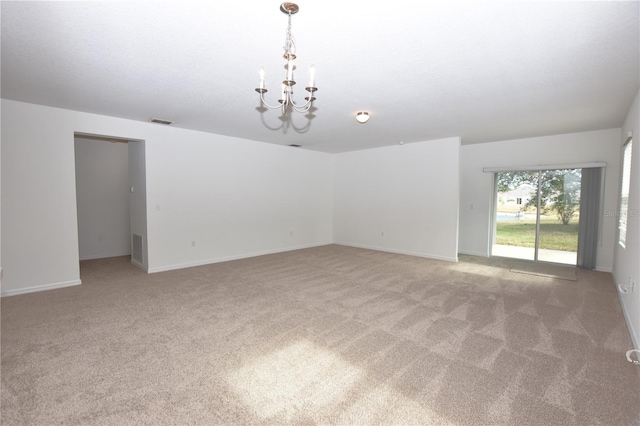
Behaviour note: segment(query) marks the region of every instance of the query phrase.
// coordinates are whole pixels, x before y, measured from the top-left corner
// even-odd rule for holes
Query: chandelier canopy
[[[286,61],[286,76],[282,83],[281,97],[278,99],[279,105],[272,106],[267,103],[264,98],[264,94],[268,91],[265,86],[264,77],[265,75],[264,68],[260,68],[260,80],[259,87],[255,89],[259,94],[261,103],[268,108],[273,109],[281,108],[284,115],[290,109],[300,112],[307,112],[311,107],[313,102],[316,98],[314,94],[318,90],[315,86],[315,69],[312,64],[310,71],[310,78],[309,85],[304,89],[310,94],[305,97],[306,103],[302,104],[296,104],[293,99],[293,86],[297,83],[294,79],[293,72],[295,68],[296,51],[295,40],[292,34],[291,29],[292,15],[299,11],[298,4],[286,2],[281,4],[280,9],[282,12],[288,15],[288,23],[285,41],[283,48],[285,52],[283,56]]]

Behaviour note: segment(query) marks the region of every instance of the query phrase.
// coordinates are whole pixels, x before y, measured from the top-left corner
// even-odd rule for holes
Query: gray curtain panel
[[[596,266],[596,260],[599,230],[600,204],[602,177],[602,167],[582,168],[579,230],[578,241],[577,264],[580,267],[586,269],[594,269]]]

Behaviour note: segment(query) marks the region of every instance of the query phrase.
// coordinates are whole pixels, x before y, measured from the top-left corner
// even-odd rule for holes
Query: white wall
[[[323,244],[332,243],[333,181],[333,155],[263,143],[251,142],[205,133],[190,132],[189,137],[179,141],[169,138],[155,142],[147,141],[147,173],[149,208],[148,220],[150,272],[195,265],[218,260],[230,259]]]
[[[79,275],[75,185],[74,138],[72,122],[68,113],[41,107],[2,100],[1,130],[3,155],[1,160],[2,186],[1,192],[2,206],[1,224],[2,232],[3,279],[1,291],[3,295],[80,284]]]
[[[333,159],[332,155],[140,122],[18,102],[2,99],[2,156],[1,179],[3,279],[1,293],[7,295],[80,284],[74,156],[74,132],[104,135],[145,141],[147,177],[146,186],[149,270],[154,271],[330,243],[332,239],[333,185]]]
[[[340,244],[448,260],[457,260],[458,205],[459,183],[459,137],[351,152],[336,155],[334,241]]]
[[[616,129],[465,146],[460,147],[459,137],[332,155],[163,126],[12,101],[2,100],[1,214],[2,296],[80,284],[73,132],[108,135],[144,141],[146,156],[146,201],[149,257],[148,268],[151,272],[336,242],[349,245],[455,261],[458,252],[489,255],[492,176],[482,172],[482,167],[607,161],[604,210],[618,210],[618,199],[621,129]],[[628,249],[615,248],[617,223],[614,217],[604,217],[598,268],[604,270],[612,269],[614,248],[616,252],[615,276],[619,281],[638,280],[638,215],[630,217]],[[637,331],[640,314],[638,293],[622,297],[628,317]],[[634,149],[631,209],[638,209],[638,178],[640,149]],[[638,98],[625,123],[624,133],[638,127]],[[458,250],[458,210],[460,210],[460,233]]]
[[[132,255],[131,262],[142,269],[148,272],[148,242],[147,237],[148,233],[147,223],[146,172],[145,145],[145,141],[133,141],[129,140],[128,145],[129,180],[131,189],[134,189],[130,193],[129,205],[130,211],[130,226],[131,236],[138,235],[142,237],[142,255],[141,259]]]
[[[3,272],[2,263],[2,252],[1,247],[2,245],[0,243],[0,290],[2,287]],[[1,159],[2,145],[2,137],[0,132],[0,166],[2,163]],[[0,224],[2,221],[1,217],[2,213],[2,207],[1,209],[2,204],[1,197],[0,198]],[[0,171],[0,193],[1,191],[2,186],[1,182],[2,180],[1,178],[2,174]],[[2,238],[2,230],[1,232],[2,227],[0,225],[0,242]],[[2,111],[1,102],[0,105],[0,117],[2,117]]]
[[[639,91],[622,127],[622,135],[618,142],[620,146],[626,141],[629,132],[633,132],[632,162],[631,171],[631,181],[626,243],[624,248],[619,245],[617,235],[615,241],[615,249],[614,276],[618,284],[628,284],[630,279],[635,281],[634,292],[626,294],[619,293],[629,328],[636,348],[640,350],[640,91]],[[612,210],[617,212],[618,206]]]
[[[128,255],[131,247],[129,233],[130,229],[128,147],[128,143],[113,143],[76,137],[75,144],[76,187],[79,245],[79,256],[81,260]]]
[[[459,249],[460,253],[484,256],[488,256],[490,252],[491,218],[493,188],[493,173],[483,173],[483,167],[499,167],[587,163],[598,161],[606,161],[603,210],[616,209],[619,183],[620,128],[595,131],[479,144],[462,145],[460,160],[461,176],[460,207],[460,238]],[[596,269],[611,272],[613,265],[613,257],[616,223],[612,218],[602,217],[600,238],[596,264]]]

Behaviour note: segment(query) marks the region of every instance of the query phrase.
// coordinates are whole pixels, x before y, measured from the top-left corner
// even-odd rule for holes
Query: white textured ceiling
[[[317,102],[307,131],[293,129],[307,125],[307,117],[297,112],[284,121],[290,128],[273,130],[283,123],[277,110],[260,111],[256,91],[259,67],[265,66],[268,97],[274,104],[285,72],[282,51],[287,20],[278,1],[248,0],[241,1],[173,1],[161,2],[21,2],[1,1],[2,98],[144,121],[154,117],[176,121],[173,126],[284,145],[299,144],[310,150],[338,152],[457,136],[466,144],[619,127],[639,88],[639,2],[548,1],[431,1],[379,2],[355,0],[299,0],[300,12],[293,17],[293,33],[297,42],[296,99],[303,99],[310,64],[316,65]],[[353,116],[359,110],[370,110],[371,120],[363,126]]]

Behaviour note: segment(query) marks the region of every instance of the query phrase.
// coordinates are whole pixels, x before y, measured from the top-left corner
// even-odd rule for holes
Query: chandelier
[[[260,86],[254,90],[259,93],[261,103],[268,108],[273,109],[281,108],[284,115],[290,109],[300,112],[307,112],[311,107],[313,101],[317,98],[313,95],[318,89],[314,86],[315,82],[315,68],[311,65],[310,72],[310,80],[309,85],[304,89],[310,94],[305,97],[306,103],[302,104],[296,104],[293,99],[293,87],[296,83],[293,76],[293,72],[295,67],[294,61],[296,58],[296,51],[295,40],[291,32],[291,25],[292,15],[299,11],[298,4],[286,2],[281,4],[280,9],[282,12],[288,15],[288,23],[285,42],[283,48],[285,52],[283,56],[286,61],[286,78],[282,82],[281,98],[278,101],[280,105],[273,106],[268,104],[264,98],[264,94],[268,91],[265,86],[264,79],[264,68],[260,69]]]

